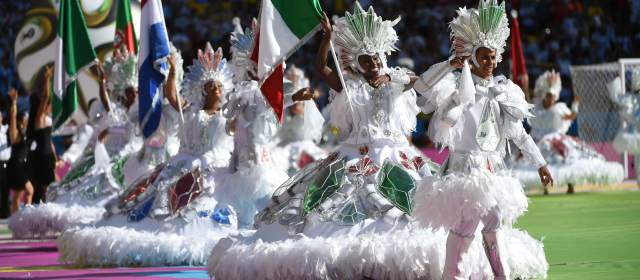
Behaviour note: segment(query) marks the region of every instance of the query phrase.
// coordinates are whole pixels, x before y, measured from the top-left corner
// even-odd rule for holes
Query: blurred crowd
[[[515,0],[507,2],[507,11],[514,9],[518,11],[526,62],[532,87],[536,77],[547,69],[556,68],[562,73],[564,89],[560,100],[567,102],[571,100],[569,66],[573,64],[589,64],[613,61],[621,57],[640,57],[640,0],[541,0],[529,1]],[[448,23],[455,15],[458,6],[476,7],[478,0],[432,0],[426,1],[360,0],[364,8],[372,4],[378,13],[385,18],[403,17],[397,28],[401,40],[397,47],[401,51],[391,57],[389,64],[406,66],[418,73],[424,71],[432,64],[446,59],[449,55],[449,34],[447,28]],[[197,51],[208,41],[228,51],[228,34],[233,30],[232,17],[240,17],[244,26],[248,26],[252,18],[258,15],[259,0],[238,0],[218,1],[196,0],[163,0],[165,15],[171,39],[182,52],[187,66]],[[20,87],[16,72],[12,53],[14,40],[22,19],[30,5],[29,1],[1,1],[0,16],[2,35],[0,39],[0,91],[4,96],[11,86]],[[316,36],[288,61],[306,69],[314,86],[318,81],[313,76],[311,63],[314,59],[320,36]],[[352,7],[354,0],[320,0],[329,15],[341,15]],[[509,62],[506,58],[498,70],[504,74],[509,75]],[[327,100],[319,100],[321,106]]]

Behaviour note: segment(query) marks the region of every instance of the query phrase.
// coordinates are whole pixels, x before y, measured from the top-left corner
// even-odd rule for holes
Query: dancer
[[[620,153],[628,152],[633,156],[634,160],[635,172],[638,185],[640,185],[640,68],[637,67],[632,70],[631,91],[625,94],[622,89],[620,76],[609,83],[608,88],[609,97],[618,107],[618,112],[621,122],[620,127],[613,143],[614,148]]]
[[[43,89],[43,93],[41,96],[33,94],[30,97],[30,105],[31,117],[27,129],[27,135],[29,135],[31,142],[35,143],[36,147],[29,155],[31,180],[34,188],[33,203],[38,205],[41,202],[46,202],[46,193],[49,185],[56,180],[55,171],[57,159],[51,138],[52,128],[52,120],[50,116],[51,110],[51,88],[49,87],[53,74],[53,69],[49,67],[45,69],[45,79]]]
[[[528,121],[532,128],[531,135],[548,164],[556,185],[568,185],[567,194],[575,193],[575,185],[582,184],[608,185],[622,182],[624,174],[622,165],[616,162],[609,162],[600,154],[588,145],[573,137],[566,135],[571,123],[578,117],[579,99],[576,95],[570,110],[564,102],[557,102],[562,88],[560,75],[554,71],[547,71],[536,80],[534,92],[534,100],[533,117],[529,117]],[[531,167],[520,157],[513,166],[514,175],[528,188],[541,186],[537,171]],[[544,194],[548,194],[548,186],[544,186]]]
[[[204,265],[206,255],[220,238],[235,232],[237,224],[230,209],[215,209],[217,203],[213,193],[221,174],[226,172],[233,148],[233,139],[225,133],[227,121],[221,110],[225,96],[233,89],[231,69],[223,57],[221,48],[215,51],[208,43],[204,51],[199,51],[198,58],[189,69],[182,91],[188,103],[185,122],[180,129],[180,150],[178,154],[159,166],[149,175],[138,180],[124,193],[107,204],[107,212],[104,218],[93,227],[69,229],[60,237],[60,248],[62,261],[83,265],[151,266],[156,265]],[[169,60],[170,68],[169,77],[181,66],[173,56]]]
[[[423,95],[423,113],[435,112],[429,127],[432,141],[449,148],[449,157],[443,165],[442,177],[426,182],[416,195],[416,206],[413,213],[421,224],[433,227],[441,227],[449,231],[446,243],[446,255],[442,279],[467,279],[478,267],[464,257],[475,238],[479,223],[484,224],[481,230],[486,254],[494,279],[533,278],[546,277],[547,264],[540,243],[521,233],[521,240],[517,242],[511,236],[515,231],[509,227],[527,208],[527,199],[518,180],[505,171],[504,158],[508,141],[513,141],[529,161],[535,165],[543,185],[552,184],[553,180],[545,161],[532,138],[525,132],[522,123],[530,108],[521,89],[506,77],[493,75],[496,66],[501,60],[509,31],[504,2],[499,5],[496,0],[480,0],[478,9],[459,9],[457,17],[450,23],[453,58],[433,66],[421,76],[414,88]],[[451,73],[455,68],[462,68],[461,73]],[[472,62],[471,70],[466,59]]]
[[[133,180],[149,171],[149,166],[135,164],[138,169],[124,168],[131,159],[144,162],[152,162],[147,159],[154,153],[147,153],[138,129],[137,96],[137,57],[124,49],[115,51],[113,57],[106,61],[105,65],[98,64],[96,68],[100,81],[100,98],[104,113],[101,117],[104,127],[96,128],[97,134],[93,157],[89,156],[70,171],[59,185],[52,185],[48,195],[50,201],[37,207],[28,207],[10,219],[9,225],[14,237],[32,237],[57,235],[69,226],[95,223],[104,215],[106,203],[120,194]],[[114,103],[110,99],[110,95],[116,98]]]
[[[432,175],[432,164],[410,147],[407,137],[414,128],[418,109],[415,92],[411,88],[416,77],[403,70],[386,67],[386,56],[396,49],[394,45],[398,39],[394,27],[398,21],[387,21],[376,15],[372,7],[365,12],[357,2],[353,14],[348,12],[332,26],[326,14],[322,22],[324,34],[316,59],[316,70],[332,89],[331,122],[339,130],[340,144],[336,152],[321,160],[310,164],[295,174],[272,195],[270,203],[254,218],[257,231],[221,240],[212,252],[208,264],[210,276],[225,279],[266,279],[271,278],[294,279],[360,279],[364,277],[398,279],[426,278],[435,280],[439,272],[439,252],[444,243],[444,232],[436,233],[429,230],[415,231],[411,229],[410,214],[413,207],[413,195],[419,182]],[[335,38],[342,58],[340,67],[345,70],[345,88],[341,83],[338,74],[327,66],[327,55],[332,38]]]
[[[24,204],[29,206],[32,202],[32,198],[34,190],[33,186],[28,177],[28,167],[27,162],[28,150],[28,146],[26,138],[26,131],[28,123],[28,115],[23,112],[17,112],[17,102],[18,94],[17,90],[12,88],[8,93],[11,103],[9,117],[9,139],[11,147],[11,155],[8,164],[8,178],[9,186],[14,192],[13,194],[11,210],[12,215],[19,211],[20,200],[23,195],[25,196]]]
[[[230,174],[226,175],[221,184],[216,189],[214,195],[223,207],[233,208],[238,216],[238,224],[240,228],[252,227],[255,214],[267,204],[271,195],[276,188],[288,178],[286,171],[276,165],[273,157],[282,156],[270,153],[275,145],[278,123],[275,114],[262,93],[255,78],[256,65],[250,59],[251,50],[254,44],[254,31],[257,25],[254,19],[252,29],[247,28],[243,33],[241,26],[232,33],[231,41],[233,58],[232,63],[235,68],[235,90],[227,95],[227,101],[223,109],[225,116],[228,120],[228,132],[234,135],[234,148],[229,168]],[[293,87],[285,84],[285,108],[298,101],[310,100],[312,96],[307,88],[300,89],[292,94]]]
[[[10,188],[8,178],[8,165],[11,155],[11,145],[8,133],[9,125],[3,123],[4,117],[4,106],[0,106],[3,110],[0,110],[0,219],[7,219],[11,215],[9,195],[10,197]]]
[[[274,153],[286,155],[278,159],[286,159],[285,168],[291,176],[308,164],[316,160],[322,159],[328,155],[326,151],[317,145],[321,140],[324,123],[324,119],[313,100],[310,100],[302,102],[298,102],[289,107],[283,124],[278,133],[279,146]],[[284,77],[291,83],[295,91],[305,88],[309,88],[309,82],[302,69],[293,65],[288,67]]]

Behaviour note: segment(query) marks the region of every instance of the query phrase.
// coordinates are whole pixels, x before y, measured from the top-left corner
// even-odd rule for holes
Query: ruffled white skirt
[[[616,136],[613,142],[614,148],[620,153],[627,152],[631,154],[636,155],[640,154],[640,133],[633,133],[619,132]]]
[[[538,145],[548,164],[548,167],[553,177],[555,185],[565,185],[569,184],[578,185],[586,184],[597,185],[606,185],[620,183],[625,179],[623,167],[620,163],[607,161],[604,157],[588,145],[575,138],[561,134],[549,134],[539,141]],[[524,162],[524,160],[519,160],[513,167],[513,175],[521,181],[527,188],[538,187],[543,187],[536,168]]]
[[[438,228],[443,227],[448,230],[452,229],[462,220],[478,219],[484,216],[493,208],[497,207],[500,211],[506,224],[511,224],[527,210],[528,200],[518,179],[512,177],[507,173],[494,174],[486,170],[474,168],[469,174],[453,173],[439,178],[433,177],[424,179],[423,186],[416,191],[415,205],[412,214],[422,226]]]
[[[270,225],[255,232],[223,239],[214,248],[207,264],[209,274],[217,279],[360,279],[367,277],[378,279],[441,279],[444,265],[447,232],[443,230],[420,229],[405,225],[390,225],[383,222],[369,219],[355,226],[340,226],[330,223],[304,233],[288,237],[280,225]],[[533,278],[545,278],[548,267],[541,243],[524,232],[506,227],[500,231],[501,238],[508,243],[505,251],[512,277]],[[492,272],[485,255],[480,237],[475,239],[463,260],[464,270],[470,272],[470,279],[491,279]]]
[[[598,159],[578,161],[565,164],[549,164],[548,167],[554,181],[554,185],[559,186],[570,184],[574,185],[607,185],[621,183],[624,179],[624,170],[622,165],[616,162],[610,162]],[[512,171],[514,177],[518,178],[527,189],[538,187],[543,187],[536,168],[517,165]]]
[[[32,238],[58,236],[66,227],[95,224],[101,218],[105,211],[104,207],[106,203],[117,196],[120,190],[109,173],[101,170],[93,170],[78,180],[74,181],[72,186],[59,186],[54,197],[50,196],[50,202],[29,206],[14,214],[10,218],[8,226],[12,233],[14,238]]]
[[[195,265],[200,266],[205,264],[209,253],[218,241],[227,235],[236,233],[235,225],[222,225],[208,217],[195,217],[189,220],[175,219],[167,222],[148,219],[137,224],[129,223],[124,220],[112,220],[96,226],[76,227],[68,229],[57,239],[61,262],[82,266],[156,266]]]
[[[253,224],[254,216],[267,205],[272,195],[277,188],[288,179],[288,175],[283,171],[270,165],[257,165],[250,167],[241,167],[234,173],[225,175],[221,182],[215,189],[214,195],[222,207],[230,206],[234,209],[238,216],[238,223],[240,227],[251,227]]]
[[[132,208],[125,211],[119,210],[101,220],[94,226],[77,227],[66,230],[58,240],[59,249],[62,262],[85,266],[150,266],[173,265],[205,265],[208,254],[219,239],[237,233],[237,220],[233,209],[224,209],[227,213],[217,208],[218,203],[213,194],[214,190],[226,168],[211,168],[215,161],[207,161],[200,158],[182,154],[171,159],[168,166],[164,168],[156,181],[141,195],[142,199]],[[174,211],[168,210],[170,198],[167,194],[174,183],[188,171],[197,167],[202,168],[204,182],[202,182],[203,192],[200,196],[189,198],[189,203]],[[130,214],[139,210],[146,214],[134,213],[134,220],[129,219]],[[148,202],[150,209],[142,210]],[[157,212],[160,216],[153,216]]]
[[[53,202],[36,205],[28,205],[19,212],[12,215],[9,220],[8,227],[12,232],[13,238],[19,239],[45,237],[50,237],[59,235],[65,228],[82,225],[93,224],[101,218],[105,211],[103,207],[60,204]]]

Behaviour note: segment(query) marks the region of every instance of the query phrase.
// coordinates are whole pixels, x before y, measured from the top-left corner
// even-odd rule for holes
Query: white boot
[[[500,250],[496,232],[488,232],[483,234],[483,238],[485,251],[490,265],[494,274],[495,280],[505,280],[509,278],[505,269],[505,265],[500,255]]]
[[[445,263],[442,278],[442,280],[463,280],[467,279],[463,270],[462,265],[462,257],[467,251],[474,237],[464,237],[452,231],[450,231],[448,235],[446,246],[446,250]]]

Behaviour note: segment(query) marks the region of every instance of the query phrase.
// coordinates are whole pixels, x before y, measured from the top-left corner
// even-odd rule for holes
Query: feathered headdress
[[[560,74],[553,70],[551,71],[547,71],[538,77],[536,81],[534,90],[535,98],[542,100],[547,93],[551,93],[554,97],[555,100],[557,100],[562,89],[562,84]]]
[[[189,66],[188,70],[182,91],[184,96],[189,99],[190,103],[195,103],[201,106],[204,90],[204,85],[210,81],[217,81],[221,83],[223,87],[223,92],[226,93],[233,89],[233,74],[226,60],[223,56],[223,53],[221,47],[214,51],[211,45],[208,42],[204,51],[198,49],[198,58],[193,60],[193,65]]]
[[[376,14],[371,5],[366,12],[357,1],[353,13],[346,12],[345,16],[337,19],[334,27],[338,51],[343,69],[349,69],[355,72],[362,72],[362,69],[358,62],[358,57],[364,55],[379,55],[385,67],[386,65],[386,56],[397,50],[395,44],[399,39],[393,27],[400,21],[400,17],[392,21],[384,20]]]
[[[108,80],[107,85],[111,93],[117,96],[123,96],[126,89],[130,87],[137,88],[138,86],[138,60],[136,55],[129,53],[127,49],[123,47],[121,50],[115,50],[113,57],[109,58],[105,61],[104,66]]]
[[[238,17],[233,18],[234,30],[231,34],[230,41],[232,58],[231,63],[234,68],[234,79],[238,81],[246,80],[246,72],[251,71],[255,74],[257,65],[251,58],[254,46],[255,38],[255,32],[258,28],[258,24],[255,18],[252,21],[252,26],[243,30]]]
[[[471,56],[473,63],[478,67],[478,63],[475,56],[476,50],[481,47],[485,47],[496,51],[496,59],[497,63],[501,62],[505,46],[510,33],[504,2],[498,5],[497,0],[480,0],[478,9],[470,9],[462,8],[458,10],[458,15],[450,24],[451,33],[450,35],[453,42],[452,49],[456,56],[461,57]]]

